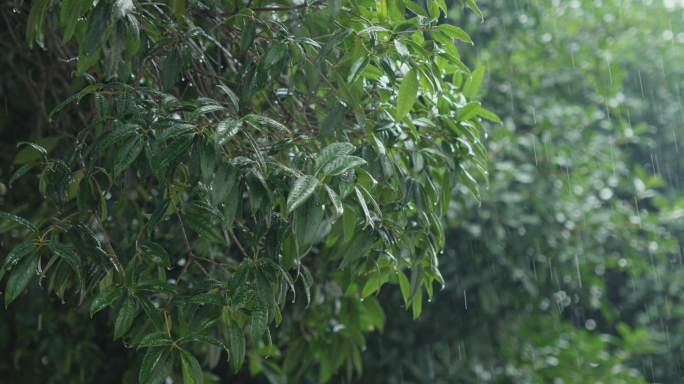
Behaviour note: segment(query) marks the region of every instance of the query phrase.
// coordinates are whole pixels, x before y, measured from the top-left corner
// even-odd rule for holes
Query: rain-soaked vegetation
[[[0,383],[574,383],[684,383],[684,199],[682,195],[684,142],[684,0],[166,0],[158,2],[123,0],[3,0],[0,6],[0,274],[3,307],[0,311]]]

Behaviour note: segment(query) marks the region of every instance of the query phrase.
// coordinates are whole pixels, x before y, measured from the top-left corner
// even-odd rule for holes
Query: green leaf
[[[348,243],[352,239],[356,223],[356,215],[353,210],[349,209],[345,209],[343,213],[343,223],[344,239],[344,243]]]
[[[139,245],[140,252],[144,254],[156,265],[163,268],[169,268],[171,265],[169,256],[165,249],[160,245],[153,242],[147,242]]]
[[[192,353],[186,350],[179,348],[180,353],[182,362],[182,367],[185,377],[186,373],[192,380],[194,384],[203,384],[203,377],[201,368],[197,360]],[[192,384],[190,383],[184,383],[187,384]]]
[[[344,155],[334,157],[330,162],[323,167],[321,171],[324,176],[335,176],[343,173],[348,171],[352,169],[366,164],[366,161],[360,158],[355,156]]]
[[[437,26],[437,29],[446,35],[452,38],[456,38],[461,40],[472,44],[472,40],[469,37],[461,28],[447,24],[442,24]]]
[[[347,107],[344,103],[340,101],[335,106],[329,113],[326,117],[319,131],[317,138],[320,140],[325,138],[331,135],[343,122],[345,118]]]
[[[341,142],[343,143],[334,143],[329,145],[322,150],[321,151],[316,160],[315,172],[319,171],[325,166],[335,159],[335,158],[343,155],[347,155],[355,151],[357,149],[353,144]]]
[[[483,108],[482,108],[478,110],[477,115],[480,116],[485,119],[498,123],[502,123],[502,122],[499,117],[490,111]]]
[[[171,372],[174,362],[173,354],[171,352],[172,349],[164,347],[158,347],[164,350],[159,360],[152,371],[148,378],[143,384],[162,384]]]
[[[185,135],[178,136],[172,143],[167,146],[166,150],[163,151],[159,159],[158,168],[161,168],[168,164],[178,156],[184,151],[191,145],[194,138],[194,134],[183,134]]]
[[[195,131],[195,126],[190,124],[174,124],[164,128],[163,132],[157,136],[156,140],[157,144],[161,143],[166,140],[177,136],[183,134]],[[153,128],[155,127],[153,124]]]
[[[6,287],[5,298],[5,307],[7,308],[9,304],[21,294],[35,274],[40,258],[39,253],[31,253],[29,256],[20,258],[18,262],[13,267]]]
[[[283,43],[277,43],[270,48],[264,55],[261,60],[260,65],[263,69],[267,69],[283,58],[287,52],[288,48],[287,44]]]
[[[0,217],[13,221],[18,224],[22,225],[27,228],[32,232],[37,235],[38,235],[38,229],[37,227],[26,220],[21,218],[21,217],[14,215],[10,213],[0,211]]]
[[[409,296],[409,300],[413,299],[415,295],[419,292],[422,282],[424,273],[423,264],[419,264],[413,267],[411,271],[410,287]]]
[[[265,332],[268,325],[268,307],[263,303],[259,300],[256,300],[252,309],[251,319],[251,323],[252,335],[254,342],[262,338]]]
[[[177,294],[175,287],[168,283],[157,279],[151,278],[138,281],[135,286],[136,290],[145,290],[149,291],[166,293],[171,294]]]
[[[219,123],[217,127],[215,132],[214,139],[215,143],[219,146],[223,145],[229,141],[240,130],[241,124],[240,122],[232,118],[227,118]]]
[[[2,268],[0,268],[0,282],[4,275],[9,268],[12,267],[18,263],[18,261],[26,255],[35,250],[37,246],[33,241],[27,241],[20,244],[15,247],[6,255]]]
[[[201,236],[213,242],[226,245],[226,243],[222,233],[210,220],[203,216],[197,214],[189,213],[185,213],[184,216],[190,228]]]
[[[137,348],[150,347],[156,347],[173,345],[173,341],[167,333],[163,332],[158,332],[149,334],[143,338]]]
[[[209,304],[220,306],[227,306],[228,304],[227,299],[219,293],[200,293],[190,298],[187,303]]]
[[[127,296],[122,305],[115,324],[114,335],[114,340],[115,340],[124,335],[128,330],[131,326],[135,317],[136,311],[136,304],[135,300],[131,296]]]
[[[162,89],[166,92],[170,92],[173,88],[176,82],[176,80],[180,72],[181,65],[181,61],[179,58],[177,50],[174,48],[172,48],[163,63],[163,68],[161,76],[161,81]]]
[[[263,174],[267,174],[267,166],[260,149],[258,145],[252,136],[247,131],[243,131],[243,132],[247,138],[249,143],[255,154],[255,156]]]
[[[88,56],[94,53],[96,49],[104,44],[109,34],[107,33],[112,23],[113,10],[115,1],[111,0],[102,0],[104,1],[99,1],[88,17],[88,24],[84,36],[82,47],[83,53]]]
[[[469,8],[471,8],[483,21],[483,16],[480,10],[477,6],[475,2],[477,0],[465,0],[465,1]]]
[[[359,78],[370,62],[370,56],[365,55],[354,62],[351,68],[346,82],[350,85],[353,85]]]
[[[332,203],[335,208],[336,212],[335,219],[336,219],[343,215],[344,210],[342,202],[337,194],[327,185],[325,185],[325,187],[328,193]]]
[[[318,185],[319,181],[313,176],[309,175],[305,175],[296,180],[293,185],[287,200],[287,208],[286,210],[288,215],[294,210],[303,204],[313,193]]]
[[[330,0],[328,3],[328,18],[330,22],[334,21],[339,13],[341,8],[341,0]]]
[[[200,149],[200,161],[202,176],[202,180],[205,182],[211,179],[215,172],[216,162],[216,154],[215,147],[207,142],[205,142]]]
[[[245,25],[242,31],[240,42],[240,56],[244,55],[248,51],[252,44],[256,35],[256,24],[254,20],[250,18],[245,21]]]
[[[138,298],[143,309],[155,327],[160,332],[165,330],[164,323],[161,318],[157,309],[148,297],[141,294],[136,295]]]
[[[97,312],[112,304],[115,301],[124,294],[126,288],[119,284],[114,284],[107,287],[103,290],[99,292],[97,296],[93,300],[91,305],[90,314],[91,318]]]
[[[12,183],[17,179],[25,174],[37,165],[41,163],[39,162],[29,162],[17,170],[11,178],[9,182],[9,186],[11,187]]]
[[[319,229],[322,218],[322,207],[316,194],[314,193],[312,197],[295,210],[296,214],[296,236],[299,247],[300,257],[308,251],[312,244]]]
[[[136,159],[144,147],[144,137],[136,135],[127,139],[117,151],[114,160],[114,178],[115,178],[131,165]]]
[[[353,30],[348,28],[344,29],[338,30],[319,51],[314,61],[314,68],[318,68],[323,62],[329,53],[339,44],[347,37],[352,34]]]
[[[227,198],[229,193],[236,185],[237,170],[230,162],[222,162],[219,166],[215,175],[212,186],[214,204],[217,205],[223,202]]]
[[[29,146],[31,147],[40,153],[43,157],[47,157],[47,150],[41,146],[33,143],[24,141],[19,141],[16,146],[18,147],[24,144]]]
[[[485,66],[476,69],[472,72],[471,77],[466,79],[463,89],[463,95],[469,100],[475,97],[480,87],[485,71]]]
[[[231,355],[233,361],[233,365],[235,372],[239,371],[243,363],[245,354],[245,340],[243,332],[240,326],[237,321],[232,321],[230,328]]]
[[[184,335],[176,341],[176,345],[180,345],[186,342],[200,342],[208,344],[213,345],[222,349],[228,350],[228,348],[221,342],[212,337],[202,334],[195,332],[189,332]]]
[[[168,349],[165,347],[152,347],[147,349],[146,353],[143,359],[142,364],[140,368],[139,375],[138,379],[139,383],[146,383],[146,380],[151,376],[153,372],[159,365],[163,365],[166,360],[168,353],[164,353]]]
[[[401,120],[409,113],[412,108],[417,96],[419,82],[416,71],[413,67],[405,76],[401,82],[397,99],[397,114],[396,119]]]
[[[31,4],[31,8],[26,25],[26,41],[30,48],[32,48],[32,43],[35,41],[44,49],[44,39],[45,21],[50,4],[50,0],[37,0]],[[15,9],[21,8],[22,1],[17,7],[17,3],[15,0]]]
[[[408,309],[410,299],[409,295],[410,291],[410,284],[408,279],[405,274],[401,271],[398,271],[397,274],[399,282],[401,292],[405,302],[405,305]]]
[[[275,129],[284,133],[291,133],[285,126],[278,122],[270,118],[265,116],[252,114],[247,114],[249,115],[244,116],[244,119],[257,122]]]
[[[148,222],[147,229],[148,235],[152,233],[157,224],[162,220],[166,213],[171,202],[171,199],[166,199],[159,205],[155,209],[150,217]],[[170,267],[170,265],[164,265],[156,264],[163,267]],[[167,262],[168,260],[168,254],[167,256]]]
[[[404,1],[406,8],[418,16],[429,17],[427,13],[420,5],[409,0],[404,0]]]
[[[458,112],[458,120],[459,122],[468,120],[474,117],[481,108],[481,103],[473,101],[467,104],[462,108]]]
[[[49,242],[48,248],[54,253],[66,260],[75,272],[79,280],[81,279],[81,266],[80,260],[76,254],[72,250],[66,246],[54,240],[54,237],[53,240]]]

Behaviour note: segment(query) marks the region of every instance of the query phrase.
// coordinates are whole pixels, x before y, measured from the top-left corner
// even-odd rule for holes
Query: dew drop
[[[65,301],[63,300],[60,301],[62,302],[60,303],[65,304]]]

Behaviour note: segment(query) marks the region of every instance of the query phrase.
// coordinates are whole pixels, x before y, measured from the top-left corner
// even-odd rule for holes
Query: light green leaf
[[[485,119],[498,123],[502,123],[502,122],[499,117],[490,111],[483,108],[482,108],[478,110],[477,115],[480,116]]]
[[[419,82],[416,71],[413,67],[405,76],[401,82],[397,99],[397,114],[396,119],[401,120],[409,113],[412,108],[417,96]]]
[[[463,95],[469,100],[475,97],[480,87],[485,71],[485,66],[476,69],[472,72],[471,77],[466,79],[463,89]]]
[[[356,147],[350,143],[341,142],[339,143],[334,143],[329,145],[322,150],[316,159],[315,172],[319,172],[321,169],[332,161],[337,157],[344,155],[348,155],[356,150]]]
[[[429,16],[425,10],[418,4],[409,0],[404,0],[404,1],[406,8],[418,16],[429,17]]]
[[[313,193],[318,185],[319,181],[313,176],[309,175],[305,175],[296,180],[293,185],[287,200],[287,208],[286,210],[288,215],[294,210],[303,204]]]
[[[353,85],[359,78],[370,62],[370,56],[365,55],[354,62],[351,67],[347,81],[349,85]]]
[[[472,40],[470,38],[461,28],[447,24],[442,24],[437,26],[437,29],[446,35],[452,38],[456,38],[461,40],[472,44]]]
[[[474,117],[481,108],[481,104],[478,102],[470,102],[458,111],[458,122],[466,121]]]
[[[335,208],[336,212],[335,219],[336,219],[343,215],[344,211],[343,205],[338,195],[327,185],[325,185],[325,187],[328,193],[332,203]]]
[[[346,155],[338,156],[333,158],[322,168],[321,173],[325,176],[335,176],[343,173],[348,171],[352,169],[366,164],[366,161],[358,157],[354,156]]]

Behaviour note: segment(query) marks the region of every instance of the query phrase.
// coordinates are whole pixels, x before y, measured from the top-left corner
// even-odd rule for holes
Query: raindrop
[[[65,301],[63,300],[61,300],[61,304],[65,304]]]

